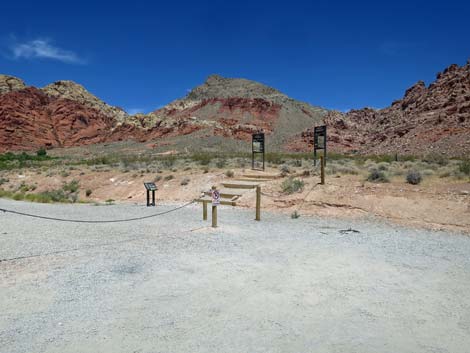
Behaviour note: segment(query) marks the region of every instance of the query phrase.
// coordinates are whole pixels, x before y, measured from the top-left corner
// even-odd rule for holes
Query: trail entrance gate
[[[265,134],[263,133],[256,133],[252,135],[252,170],[265,170]],[[256,156],[261,154],[262,156],[262,168],[258,167],[258,163],[254,163],[256,162]]]

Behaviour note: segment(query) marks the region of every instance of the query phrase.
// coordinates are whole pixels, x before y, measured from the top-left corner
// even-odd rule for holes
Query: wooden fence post
[[[260,186],[256,186],[256,215],[255,220],[260,221],[260,217],[261,199],[261,188]]]
[[[202,202],[203,204],[203,220],[207,220],[207,202]]]
[[[324,156],[320,156],[321,170],[321,184],[324,185],[325,183],[325,165]]]
[[[217,207],[216,205],[212,205],[212,227],[216,228],[217,226]]]

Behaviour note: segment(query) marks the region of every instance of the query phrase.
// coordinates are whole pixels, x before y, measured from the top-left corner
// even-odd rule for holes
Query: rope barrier
[[[54,255],[71,252],[101,247],[120,244],[125,243],[136,241],[144,239],[148,239],[148,237],[137,237],[139,238],[133,237],[135,238],[131,238],[118,241],[101,243],[79,247],[71,248],[49,252],[40,254],[36,254],[20,256],[11,258],[0,259],[0,263],[3,262],[9,262],[13,261],[26,259],[47,256]],[[195,228],[179,232],[171,233],[163,233],[162,235],[168,236],[170,235],[187,233],[208,228],[206,227],[198,227],[200,228]]]
[[[196,200],[192,200],[192,201],[181,206],[162,212],[150,215],[132,218],[125,219],[109,220],[88,220],[68,219],[52,217],[38,215],[6,209],[0,208],[0,212],[1,211],[5,213],[10,213],[23,216],[40,219],[50,220],[63,222],[82,223],[89,223],[93,224],[100,223],[113,223],[134,221],[146,219],[155,217],[163,215],[179,210],[188,206],[196,202]]]

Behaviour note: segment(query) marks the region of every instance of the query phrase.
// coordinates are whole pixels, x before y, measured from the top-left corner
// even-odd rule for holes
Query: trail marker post
[[[156,205],[155,200],[155,192],[157,189],[157,187],[155,183],[151,182],[145,182],[144,185],[146,189],[147,199],[147,207]],[[152,194],[152,200],[151,202],[150,195],[150,191]]]
[[[265,135],[263,132],[259,132],[252,135],[252,170],[265,170]],[[256,168],[255,167],[255,156],[259,154],[262,154],[262,169]]]

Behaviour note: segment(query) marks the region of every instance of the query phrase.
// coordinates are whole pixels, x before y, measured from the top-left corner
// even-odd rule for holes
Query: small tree
[[[38,157],[43,157],[47,156],[47,152],[45,148],[43,147],[41,147],[36,153]]]

